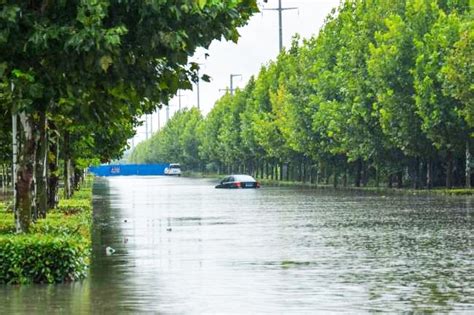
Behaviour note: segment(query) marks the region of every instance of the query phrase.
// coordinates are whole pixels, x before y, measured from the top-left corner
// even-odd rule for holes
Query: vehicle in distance
[[[229,175],[222,179],[219,184],[214,187],[216,188],[260,188],[260,184],[251,176],[247,175]]]
[[[181,176],[181,171],[180,164],[176,163],[171,163],[166,169],[165,167],[164,174],[166,175],[170,175]]]

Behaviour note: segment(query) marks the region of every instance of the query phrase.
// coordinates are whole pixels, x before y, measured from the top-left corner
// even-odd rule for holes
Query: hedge
[[[15,284],[23,284],[32,282],[37,283],[54,283],[77,280],[85,277],[89,263],[90,249],[90,244],[81,237],[73,236],[61,236],[45,234],[27,234],[11,236],[11,235],[0,236],[0,283]]]
[[[57,283],[77,280],[86,276],[89,264],[91,249],[92,199],[92,191],[90,187],[77,191],[74,195],[74,199],[60,201],[57,208],[49,211],[46,218],[40,219],[31,225],[30,234],[15,234],[14,214],[0,206],[0,283],[14,284],[37,283]]]

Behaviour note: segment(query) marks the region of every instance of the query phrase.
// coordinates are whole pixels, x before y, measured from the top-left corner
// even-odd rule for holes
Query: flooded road
[[[133,313],[188,314],[201,313],[270,313],[359,312],[384,311],[393,312],[428,311],[474,313],[474,199],[419,196],[374,196],[369,194],[292,188],[266,187],[259,190],[215,190],[215,180],[157,177],[119,177],[97,180],[95,185],[93,247],[91,270],[88,279],[78,283],[50,286],[0,287],[0,313],[85,313],[108,314]],[[106,246],[116,249],[113,255],[106,255]]]

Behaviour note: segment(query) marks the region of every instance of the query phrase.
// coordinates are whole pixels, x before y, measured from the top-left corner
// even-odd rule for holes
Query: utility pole
[[[148,140],[148,114],[145,114],[145,130],[146,140]]]
[[[279,7],[277,8],[271,8],[265,9],[265,8],[262,10],[271,11],[278,11],[279,19],[279,51],[281,52],[283,48],[283,35],[282,16],[282,12],[286,10],[292,10],[299,9],[296,7],[292,7],[282,8],[282,5],[281,0],[278,0],[279,4]],[[269,2],[267,1],[269,0],[264,0],[265,3]]]
[[[161,108],[158,108],[157,115],[157,129],[159,132],[161,128],[160,121],[160,114]]]
[[[150,116],[150,135],[153,136],[153,112]]]
[[[166,108],[166,125],[168,123],[169,119],[169,113],[170,115],[169,110],[169,105],[167,105]]]
[[[185,96],[181,94],[181,90],[179,90],[177,95],[178,97],[178,109],[180,112],[181,108],[181,96]]]
[[[234,91],[233,86],[233,78],[236,77],[240,77],[238,76],[242,77],[242,75],[240,74],[230,74],[230,93],[232,96]]]
[[[200,81],[199,70],[199,68],[197,73],[198,75],[197,84],[196,82],[197,88],[197,109],[200,110],[200,89],[199,91],[200,85]]]

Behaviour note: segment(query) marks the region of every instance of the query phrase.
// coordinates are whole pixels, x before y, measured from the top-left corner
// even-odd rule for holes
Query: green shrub
[[[16,229],[15,226],[14,217],[13,213],[2,211],[0,211],[0,234],[5,234],[14,233]]]
[[[45,219],[40,219],[31,225],[30,234],[15,234],[14,214],[4,209],[4,204],[0,204],[0,283],[14,284],[35,283],[56,283],[76,280],[85,277],[89,263],[91,244],[91,236],[90,232],[92,221],[92,189],[88,187],[77,191],[73,199],[60,201],[56,209],[49,211]]]
[[[61,236],[74,235],[78,235],[90,240],[91,217],[90,213],[86,212],[80,213],[70,216],[60,212],[50,212],[45,219],[40,219],[35,223],[31,226],[31,232],[35,233],[44,234],[49,234]]]
[[[64,199],[59,201],[57,208],[54,210],[68,215],[84,212],[91,212],[92,210],[92,205],[90,199]]]
[[[90,188],[82,188],[82,189],[75,192],[74,193],[72,197],[73,200],[84,199],[91,200],[92,198],[92,189]]]
[[[0,283],[16,284],[33,283],[58,283],[66,281],[71,281],[80,279],[86,276],[90,253],[90,242],[84,238],[71,236],[44,235],[36,234],[26,234],[24,235],[10,235],[0,236]]]

